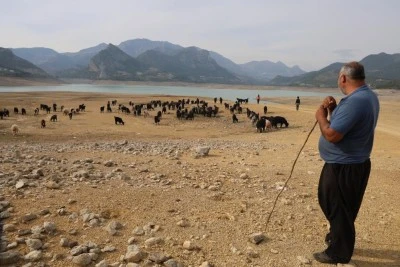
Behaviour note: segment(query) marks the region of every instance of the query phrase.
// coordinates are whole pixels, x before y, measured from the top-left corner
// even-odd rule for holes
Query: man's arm
[[[344,135],[338,132],[331,128],[330,129],[330,124],[327,118],[328,114],[328,108],[325,108],[322,104],[316,112],[316,119],[319,125],[321,132],[321,133],[327,141],[334,143],[338,142],[342,139]]]

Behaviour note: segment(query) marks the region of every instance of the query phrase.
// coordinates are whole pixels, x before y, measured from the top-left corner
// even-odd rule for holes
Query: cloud
[[[356,56],[358,50],[352,49],[336,49],[338,50],[334,50],[333,53],[338,56],[340,60],[348,61],[349,60],[353,60],[357,59]]]

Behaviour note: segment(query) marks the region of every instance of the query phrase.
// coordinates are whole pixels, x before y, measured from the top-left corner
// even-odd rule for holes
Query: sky
[[[400,53],[400,1],[395,0],[166,0],[13,0],[0,0],[0,47],[12,48],[31,47],[49,47],[59,52],[74,52],[103,43],[111,43],[117,45],[124,41],[139,38],[144,38],[156,41],[166,41],[186,47],[195,46],[218,53],[239,64],[254,61],[268,60],[275,62],[280,61],[291,67],[297,65],[307,71],[318,70],[334,62],[358,61],[368,55],[384,52],[389,54]]]

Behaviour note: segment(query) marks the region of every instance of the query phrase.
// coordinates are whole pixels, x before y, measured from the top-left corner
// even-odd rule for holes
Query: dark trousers
[[[355,164],[337,164],[325,163],[321,173],[318,190],[318,197],[320,206],[330,224],[330,231],[327,235],[328,248],[324,252],[334,260],[340,263],[348,263],[352,256],[354,250],[355,240],[355,228],[354,223],[361,205],[365,190],[367,185],[371,167],[371,163],[369,159],[363,163]]]

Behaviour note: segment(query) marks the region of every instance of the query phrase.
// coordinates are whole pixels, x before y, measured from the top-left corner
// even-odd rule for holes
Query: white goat
[[[14,123],[11,127],[11,130],[13,134],[14,135],[18,134],[19,130],[19,127],[15,124]]]

